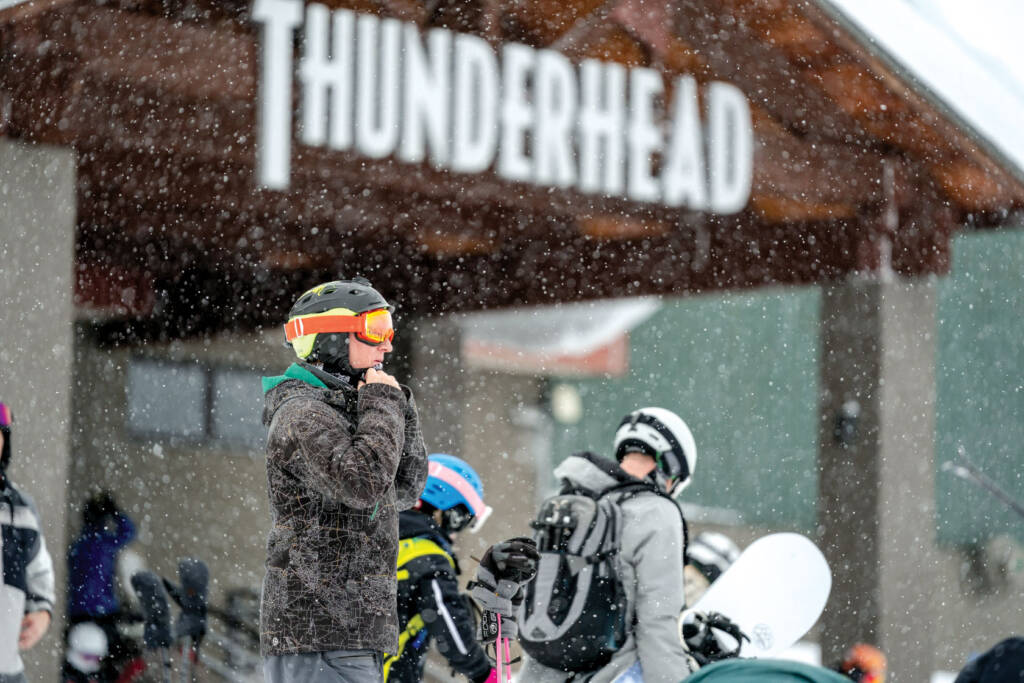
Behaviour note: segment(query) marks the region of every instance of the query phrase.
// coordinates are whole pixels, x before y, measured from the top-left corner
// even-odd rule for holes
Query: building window
[[[204,368],[191,364],[176,364],[139,360],[131,363],[128,369],[127,383],[128,425],[131,430],[139,434],[178,437],[193,439],[200,439],[207,433],[206,373]]]
[[[256,373],[239,370],[225,370],[215,369],[212,374],[213,379],[212,392],[212,436],[216,439],[248,446],[261,446],[266,438],[266,430],[261,423],[261,414],[263,405],[260,378]]]
[[[142,438],[167,437],[228,447],[235,446],[261,451],[267,433],[261,422],[263,401],[259,375],[252,371],[193,363],[159,361],[139,358],[132,361],[127,370],[126,387],[128,408],[127,429]]]

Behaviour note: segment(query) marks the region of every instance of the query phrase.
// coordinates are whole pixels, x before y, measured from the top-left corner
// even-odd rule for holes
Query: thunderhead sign
[[[500,47],[500,55],[482,38],[441,29],[423,31],[414,24],[293,0],[256,0],[252,17],[263,25],[258,182],[272,190],[289,187],[292,135],[293,39],[299,27],[303,37],[297,72],[300,85],[299,140],[303,145],[355,152],[371,159],[392,157],[409,164],[429,163],[437,168],[468,175],[490,170],[510,181],[723,214],[741,211],[749,200],[753,160],[753,138],[749,104],[742,92],[729,83],[711,82],[701,90],[692,76],[677,77],[669,97],[661,72],[588,59],[576,65],[560,52],[508,42]],[[701,116],[699,93],[707,115]]]

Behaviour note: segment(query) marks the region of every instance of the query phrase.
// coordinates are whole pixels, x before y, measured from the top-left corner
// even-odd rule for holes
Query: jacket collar
[[[451,553],[452,540],[430,516],[415,510],[406,510],[399,513],[399,538],[424,537],[436,542],[444,548],[447,552]]]
[[[556,477],[571,488],[582,488],[597,493],[619,486],[629,484],[648,484],[653,488],[653,483],[646,479],[638,479],[625,472],[616,461],[588,452],[583,452],[571,456],[557,466],[554,472]]]
[[[286,370],[283,375],[262,378],[262,389],[265,394],[282,383],[288,380],[293,379],[301,381],[312,386],[324,389],[329,389],[328,385],[309,369],[313,366],[305,364],[292,363]]]

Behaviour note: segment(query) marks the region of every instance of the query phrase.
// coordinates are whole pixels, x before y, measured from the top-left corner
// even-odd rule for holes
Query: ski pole
[[[963,464],[948,461],[942,464],[942,471],[948,471],[965,480],[970,481],[983,488],[1019,515],[1024,518],[1024,507],[1010,495],[971,463],[967,458],[963,446],[958,449],[959,456],[964,460]]]
[[[510,638],[504,639],[505,651],[506,671],[507,681],[511,682],[512,678],[511,669]]]
[[[181,645],[182,660],[181,677],[181,683],[189,683],[192,677],[191,674],[191,668],[192,664],[191,659],[191,651],[192,647],[191,642],[191,638],[185,636]]]
[[[502,680],[502,650],[500,644],[501,644],[502,636],[501,615],[497,613],[497,634],[495,644],[495,651],[497,667],[497,678],[499,682]]]
[[[169,648],[165,646],[160,648],[163,667],[163,679],[164,683],[171,683],[171,668],[172,668],[170,652]]]
[[[159,577],[149,571],[141,571],[132,576],[131,585],[139,596],[145,618],[144,641],[148,650],[159,650],[163,661],[164,673],[163,677],[164,683],[171,683],[171,659],[169,649],[174,640],[170,623],[170,610],[165,589]]]
[[[495,657],[497,664],[497,678],[499,682],[502,680],[502,664],[504,659],[505,672],[507,681],[511,682],[512,678],[511,669],[510,638],[502,638],[501,614],[497,614],[497,635],[495,645]]]

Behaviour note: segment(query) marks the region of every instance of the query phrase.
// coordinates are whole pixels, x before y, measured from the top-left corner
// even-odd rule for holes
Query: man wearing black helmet
[[[292,681],[381,682],[382,652],[397,652],[396,567],[398,544],[398,511],[412,507],[421,494],[427,476],[427,460],[412,393],[381,368],[394,336],[390,305],[366,280],[358,278],[321,284],[300,296],[289,313],[284,334],[299,359],[280,376],[264,378],[268,486],[272,519],[261,606],[261,646],[267,683]]]

